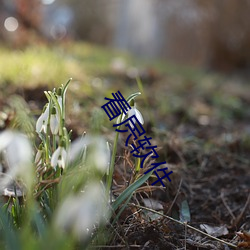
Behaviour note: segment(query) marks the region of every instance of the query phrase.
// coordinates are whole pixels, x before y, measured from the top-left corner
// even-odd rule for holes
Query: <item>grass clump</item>
[[[95,135],[85,134],[72,142],[71,137],[72,131],[68,131],[65,125],[66,115],[66,93],[70,80],[66,84],[50,91],[45,91],[47,101],[39,118],[37,119],[35,129],[29,124],[35,124],[29,121],[27,111],[24,115],[28,126],[24,126],[19,119],[13,120],[12,127],[17,130],[6,130],[0,133],[0,139],[1,163],[5,170],[2,174],[1,191],[4,196],[9,197],[7,202],[1,201],[0,218],[0,227],[1,235],[0,244],[7,249],[56,249],[63,249],[68,250],[82,248],[104,243],[112,238],[111,234],[104,233],[104,227],[112,231],[109,225],[116,222],[126,205],[135,192],[149,177],[151,173],[141,176],[137,174],[135,181],[124,190],[116,199],[112,198],[112,187],[118,135],[116,138],[112,152],[112,161],[110,157],[110,149],[106,141],[99,134],[98,125],[95,130]],[[126,101],[132,101],[138,94],[132,94]],[[18,128],[22,128],[22,133],[18,132]],[[100,121],[93,121],[97,125]],[[22,105],[19,99],[20,107]]]

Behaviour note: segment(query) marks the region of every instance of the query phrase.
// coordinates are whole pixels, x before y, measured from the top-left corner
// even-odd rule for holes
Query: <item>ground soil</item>
[[[154,125],[146,121],[144,125],[147,130],[147,134],[152,136],[160,149],[159,155],[166,160],[169,168],[173,173],[171,182],[165,182],[166,188],[151,186],[152,178],[134,195],[112,230],[114,236],[104,249],[166,249],[170,250],[179,249],[201,250],[206,249],[235,249],[226,244],[226,241],[237,246],[242,240],[236,234],[236,232],[250,231],[250,119],[249,112],[250,98],[249,83],[241,92],[237,92],[237,100],[241,100],[243,113],[231,112],[225,119],[218,116],[218,112],[228,112],[234,109],[229,106],[226,110],[220,111],[221,106],[217,106],[211,102],[211,92],[201,95],[194,85],[186,84],[184,88],[190,91],[181,94],[179,89],[172,84],[164,85],[162,79],[145,86],[145,93],[151,106],[156,121]],[[123,144],[121,138],[114,179],[113,191],[115,196],[121,193],[134,175],[133,164],[133,158]],[[210,234],[214,234],[218,239],[222,239],[225,243],[220,242],[167,218],[149,212],[137,205],[150,207],[145,203],[145,199],[153,201],[159,212],[181,221],[182,214],[186,212],[191,214],[186,224],[201,230],[203,223],[212,227]],[[43,91],[46,87],[27,89],[14,88],[10,92],[22,94],[32,109],[41,109],[45,101]],[[159,104],[153,99],[157,92],[160,96],[158,102],[164,102],[161,91],[167,91],[182,98],[182,104],[164,117],[164,110],[160,112]],[[77,131],[80,126],[80,115],[71,118],[75,121],[71,124]],[[222,227],[224,232],[216,234],[216,227]],[[112,137],[108,131],[107,137],[112,139]],[[196,102],[202,104],[195,106]],[[183,204],[188,204],[184,209]]]

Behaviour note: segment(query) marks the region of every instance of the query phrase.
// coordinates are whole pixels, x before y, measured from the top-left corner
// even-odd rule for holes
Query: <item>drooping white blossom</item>
[[[61,110],[62,112],[62,97],[63,96],[59,95],[57,96],[57,100],[59,104]]]
[[[25,181],[27,185],[30,185],[32,181],[32,174],[33,176],[32,167],[32,158],[33,156],[31,144],[28,138],[23,134],[15,132],[9,130],[0,133],[0,152],[5,160],[7,164],[6,169],[7,167],[7,172],[4,179],[1,182],[1,188],[5,186],[10,182],[14,180],[15,178],[20,177]]]
[[[54,135],[58,134],[60,123],[58,112],[56,108],[54,107],[53,106],[50,118],[50,129],[52,134]]]
[[[93,142],[93,146],[94,145],[92,154],[90,155],[90,159],[93,159],[95,165],[98,170],[104,173],[107,172],[110,162],[110,151],[107,145],[107,143],[103,138],[99,137],[95,137]]]
[[[55,224],[56,229],[62,232],[68,233],[72,233],[75,237],[79,239],[84,240],[90,236],[94,229],[98,224],[106,222],[108,215],[108,204],[104,197],[105,197],[105,193],[100,183],[94,182],[84,188],[84,191],[77,195],[72,195],[65,199],[61,206],[59,208],[56,215]]]
[[[57,166],[63,169],[64,169],[66,164],[67,158],[67,153],[64,147],[60,145],[59,145],[57,149],[56,149],[52,155],[51,160],[51,166],[54,168],[58,167]]]
[[[49,117],[49,105],[48,103],[45,109],[38,119],[36,123],[36,131],[37,133],[41,133],[43,131],[45,133],[47,132],[47,128]]]
[[[75,161],[80,155],[84,156],[84,160],[88,159],[88,165],[94,166],[97,169],[102,172],[106,172],[109,166],[110,160],[110,154],[111,156],[110,150],[107,145],[107,143],[102,137],[98,136],[91,136],[87,135],[82,138],[77,139],[77,140],[72,143],[69,149],[68,158],[69,163],[71,163]],[[85,153],[87,148],[89,150],[88,151],[87,158]]]
[[[138,120],[141,124],[144,124],[144,120],[142,115],[138,109],[134,106],[128,111],[128,118],[129,118],[134,115],[135,115]],[[133,125],[129,120],[129,123],[132,128],[134,127]]]

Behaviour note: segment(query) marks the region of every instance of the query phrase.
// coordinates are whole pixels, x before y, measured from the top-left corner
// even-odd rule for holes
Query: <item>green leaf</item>
[[[21,250],[21,248],[18,236],[16,232],[14,230],[13,225],[12,228],[8,220],[8,216],[7,213],[3,212],[2,208],[0,208],[0,228],[2,229],[5,240],[6,245],[6,249],[9,250]]]
[[[142,93],[139,92],[138,92],[131,94],[127,99],[128,104],[131,100],[132,100],[136,98],[136,97]]]
[[[144,175],[138,179],[132,184],[122,192],[116,200],[112,203],[112,207],[114,211],[121,205],[124,200],[125,200],[137,189],[149,178],[153,171],[150,172]]]
[[[41,236],[44,236],[45,230],[45,224],[44,220],[42,216],[38,211],[37,209],[35,212],[34,210],[33,219],[34,223],[36,226],[37,232],[38,230],[38,234],[41,238]]]
[[[179,213],[180,211],[180,221],[183,222],[190,222],[191,218],[189,206],[187,200],[183,200],[181,203],[181,207]]]
[[[134,193],[131,193],[123,205],[119,210],[119,211],[113,221],[112,224],[115,224],[116,222],[119,218],[122,212],[123,212],[131,198],[132,198],[133,194]]]

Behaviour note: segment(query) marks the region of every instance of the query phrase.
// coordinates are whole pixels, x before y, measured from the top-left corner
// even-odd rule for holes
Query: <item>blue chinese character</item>
[[[143,173],[146,174],[150,172],[154,169],[163,164],[166,164],[166,160],[165,162],[155,163],[150,164],[155,166],[149,169],[145,172]]]
[[[173,171],[171,171],[167,173],[166,171],[168,168],[166,167],[164,168],[156,170],[158,171],[162,171],[164,174],[161,178],[155,170],[154,173],[156,176],[158,180],[152,183],[151,185],[155,185],[156,183],[161,182],[161,183],[165,188],[164,182],[163,184],[162,180],[167,177],[168,181],[171,182],[171,178],[170,180],[169,175],[173,173]],[[149,169],[145,172],[143,173],[145,174],[149,173],[151,171],[159,166],[159,165],[166,164],[166,160],[165,162],[158,163],[154,163],[150,164],[155,166]]]
[[[127,137],[126,144],[127,147],[128,143],[128,142],[132,135],[133,133],[134,139],[135,140],[137,140],[137,138],[146,133],[145,132],[145,131],[141,123],[140,123],[135,115],[128,117],[127,119],[122,122],[118,124],[114,124],[113,127],[118,127],[122,125],[123,124],[125,124],[125,127],[128,127],[128,129],[122,130],[117,128],[116,131],[119,132],[127,132],[129,129],[132,134],[131,134]],[[138,136],[136,135],[138,134]],[[137,131],[137,134],[136,133]]]
[[[108,116],[110,121],[117,117],[121,114],[121,110],[125,115],[129,109],[131,109],[130,105],[128,103],[119,91],[116,94],[112,93],[114,99],[106,98],[106,97],[103,99],[108,100],[110,101],[108,102],[102,106],[101,106]]]
[[[152,149],[151,151],[143,155],[135,154],[133,154],[133,156],[139,158],[143,158],[140,164],[140,168],[143,168],[144,162],[148,156],[152,154],[153,152],[154,154],[154,155],[150,157],[154,158],[158,158],[159,156],[157,152],[156,153],[155,148],[157,148],[157,146],[149,146],[151,147],[146,147],[146,149]]]
[[[167,177],[168,181],[171,182],[171,178],[170,180],[169,175],[173,173],[173,171],[171,171],[167,173],[166,170],[168,169],[167,167],[162,169],[156,170],[159,171],[163,171],[164,173],[165,174],[161,177],[158,175],[156,171],[155,172],[154,170],[154,174],[157,176],[158,180],[152,183],[151,185],[155,185],[156,183],[161,182],[162,186],[165,187],[165,186],[162,180],[166,177]]]
[[[148,144],[151,145],[150,141],[152,138],[153,137],[149,137],[149,138],[146,136],[143,137],[145,138],[137,141],[139,144],[139,145],[137,148],[134,144],[130,145],[134,148],[133,149],[131,152],[132,154],[135,150],[139,155],[139,151],[138,149],[142,148],[140,149],[144,150],[144,145]],[[145,143],[142,143],[143,142]]]

